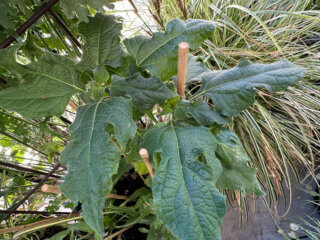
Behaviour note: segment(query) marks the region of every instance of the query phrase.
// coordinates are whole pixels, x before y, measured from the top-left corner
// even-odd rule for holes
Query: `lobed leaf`
[[[116,21],[116,18],[112,15],[106,15],[98,13],[93,17],[89,17],[88,23],[80,23],[79,27],[79,31],[82,35],[84,39],[85,43],[83,49],[83,54],[81,62],[79,64],[80,67],[94,69],[101,65],[108,65],[115,68],[121,66],[122,62],[122,58],[125,54],[120,44],[120,32],[122,28],[122,24]]]
[[[125,149],[126,144],[129,139],[133,137],[136,131],[136,126],[132,118],[132,105],[130,100],[122,97],[107,99],[87,105],[78,108],[76,119],[69,129],[73,135],[73,141],[67,145],[61,155],[60,161],[68,167],[68,173],[65,178],[65,181],[60,186],[62,192],[75,203],[82,202],[82,215],[87,223],[101,238],[104,234],[103,219],[103,211],[106,195],[112,188],[112,176],[117,173],[120,160],[120,154],[115,142],[109,140],[110,135],[106,130],[107,124],[111,124],[114,128],[114,135],[121,149]]]
[[[216,158],[214,153],[217,145],[217,141],[208,128],[192,126],[183,126],[178,124],[170,123],[168,125],[160,124],[153,128],[147,131],[144,141],[142,145],[147,149],[152,158],[158,151],[161,155],[161,161],[154,178],[152,188],[154,199],[154,205],[155,211],[160,220],[169,228],[174,235],[180,239],[187,240],[199,239],[204,240],[220,239],[220,228],[225,211],[225,197],[216,189],[215,184],[222,170],[220,162]],[[197,159],[202,157],[211,162],[214,167],[210,167]]]
[[[61,115],[64,111],[72,95],[78,92],[84,92],[84,85],[80,82],[78,74],[74,68],[74,62],[66,57],[49,53],[47,53],[37,62],[33,62],[28,65],[21,65],[16,62],[9,59],[10,65],[2,64],[0,67],[4,67],[15,75],[19,75],[24,81],[23,83],[17,86],[6,88],[0,92],[0,107],[10,111],[15,111],[26,117],[35,118],[45,117],[55,115]],[[15,48],[10,48],[7,50],[11,52]]]
[[[106,0],[60,0],[60,6],[64,14],[70,19],[74,17],[74,13],[80,20],[81,21],[88,22],[88,15],[90,15],[90,13],[86,5],[90,5],[91,7],[99,12],[104,13],[105,11],[104,6],[105,6],[112,9],[113,5],[111,4]]]
[[[177,62],[178,44],[181,42],[188,42],[191,49],[195,49],[201,45],[212,33],[215,27],[215,25],[211,22],[203,20],[197,20],[191,19],[184,21],[177,19],[175,19],[167,23],[165,32],[160,32],[154,33],[151,39],[140,37],[136,37],[131,41],[127,40],[127,47],[129,52],[136,57],[137,65],[139,67],[146,67],[153,75],[158,77],[162,80],[166,80],[177,74]],[[129,41],[130,45],[129,47],[128,41]]]
[[[299,81],[303,76],[305,72],[305,69],[298,67],[286,60],[282,60],[272,64],[254,64],[246,59],[241,59],[237,67],[230,70],[205,73],[201,76],[202,80],[202,86],[195,95],[195,97],[204,96],[211,98],[217,111],[227,117],[232,117],[237,115],[248,107],[254,103],[254,97],[257,91],[255,88],[260,87],[264,88],[271,92],[274,92],[286,89],[289,86]]]

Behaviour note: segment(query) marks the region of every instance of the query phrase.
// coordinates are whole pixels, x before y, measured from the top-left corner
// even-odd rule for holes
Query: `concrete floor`
[[[292,205],[287,215],[281,217],[286,211],[285,201],[281,199],[278,206],[278,226],[275,223],[264,203],[262,199],[257,200],[254,208],[252,200],[249,205],[250,211],[248,222],[243,222],[242,228],[240,228],[239,215],[239,211],[228,206],[228,210],[224,220],[221,232],[222,240],[281,240],[286,239],[278,232],[280,227],[286,233],[291,232],[290,223],[295,222],[301,217],[307,216],[316,217],[319,219],[319,214],[314,205],[310,203],[306,203],[307,200],[313,200],[313,196],[312,196],[301,189],[306,189],[306,186],[295,182],[294,185],[292,195]],[[315,188],[316,184],[312,182],[311,186]],[[253,209],[255,208],[255,213],[253,213]],[[289,196],[289,192],[287,192],[287,196]],[[303,238],[304,240],[310,238]]]

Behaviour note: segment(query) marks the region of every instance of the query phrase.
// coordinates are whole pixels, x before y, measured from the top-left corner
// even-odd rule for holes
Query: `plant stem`
[[[128,227],[127,227],[120,230],[116,232],[105,238],[103,239],[105,240],[109,240],[114,238],[124,232],[131,228],[133,225]]]

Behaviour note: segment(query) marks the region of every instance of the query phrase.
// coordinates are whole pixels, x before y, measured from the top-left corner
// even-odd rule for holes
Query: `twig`
[[[56,3],[60,0],[50,0],[50,1],[42,5],[42,6],[38,12],[37,12],[32,16],[17,29],[16,33],[19,35],[20,35],[23,33],[31,26],[47,11]],[[7,47],[16,40],[15,39],[13,36],[11,36],[6,39],[0,44],[0,49],[6,48]]]
[[[25,197],[16,204],[15,204],[14,208],[10,210],[10,212],[2,219],[5,220],[15,211],[30,197],[33,193],[35,193],[38,188],[54,173],[61,165],[62,164],[58,163],[41,181],[30,191],[29,192]]]
[[[72,33],[69,29],[65,24],[61,18],[51,9],[48,10],[48,11],[50,14],[61,27],[67,34],[77,46],[78,47],[81,49],[82,47],[80,43],[77,39]]]
[[[148,29],[148,31],[144,29],[151,37],[152,35],[152,31],[148,24],[146,23],[139,13],[137,8],[134,3],[133,0],[128,0],[131,5],[133,8],[134,13],[137,15],[137,16],[144,24]]]
[[[149,156],[148,152],[145,148],[141,148],[143,149],[140,149],[139,153],[141,157],[145,163],[149,172],[149,173],[152,179],[154,176],[153,169],[151,164],[149,160]]]
[[[185,92],[184,94],[185,88],[186,77],[187,65],[187,60],[188,56],[189,44],[186,42],[181,42],[178,47],[179,48],[178,53],[178,77],[177,90],[180,97],[182,100],[185,96]]]
[[[105,240],[109,240],[115,238],[113,237],[117,237],[117,236],[131,228],[133,226],[129,226],[129,227],[124,228],[116,232],[105,238],[103,239]]]

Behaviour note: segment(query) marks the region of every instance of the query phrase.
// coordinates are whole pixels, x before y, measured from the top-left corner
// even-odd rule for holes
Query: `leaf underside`
[[[215,150],[217,143],[215,138],[206,127],[185,126],[171,123],[167,125],[161,124],[147,131],[144,141],[142,146],[146,148],[152,157],[156,152],[160,152],[162,160],[154,178],[152,187],[154,199],[154,205],[156,214],[161,220],[171,231],[174,235],[180,239],[187,240],[199,239],[204,240],[220,239],[220,228],[225,211],[225,197],[215,188],[215,183],[221,172],[221,166],[219,161],[215,157]],[[198,160],[199,157],[203,157],[208,161],[216,163],[214,168],[213,168]]]
[[[133,137],[136,131],[136,126],[132,118],[132,105],[130,99],[119,97],[103,100],[87,105],[78,108],[76,119],[70,128],[74,138],[72,142],[67,145],[61,155],[60,161],[68,167],[68,174],[66,175],[64,183],[60,185],[61,191],[75,203],[82,202],[82,214],[85,220],[92,229],[102,237],[104,233],[103,220],[103,211],[106,195],[112,188],[112,176],[117,173],[120,159],[120,154],[115,142],[109,140],[110,135],[106,130],[107,124],[111,124],[114,128],[114,135],[121,149],[125,149],[126,144],[129,139]]]

